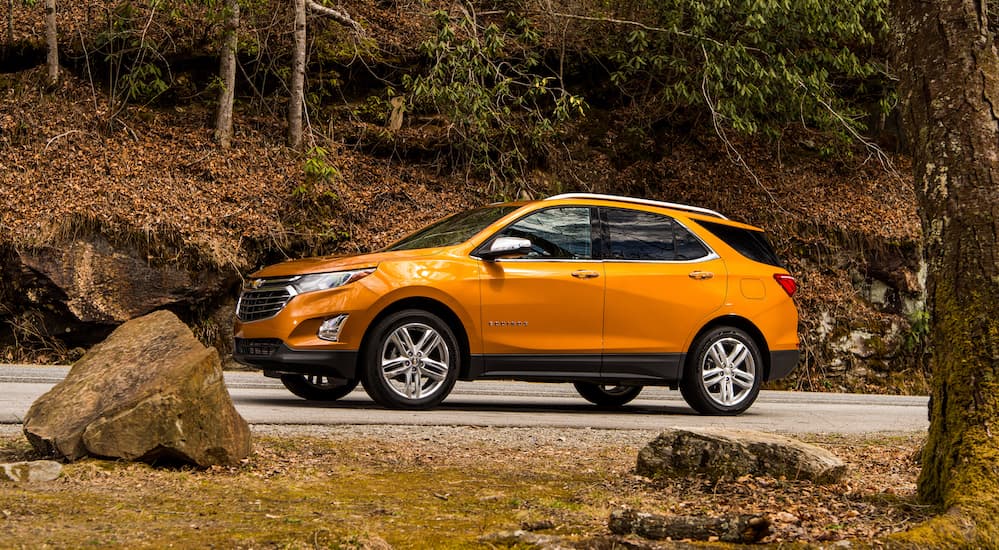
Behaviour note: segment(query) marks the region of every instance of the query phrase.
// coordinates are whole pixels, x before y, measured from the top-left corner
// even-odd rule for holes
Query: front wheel
[[[294,374],[285,374],[280,377],[281,382],[293,394],[306,400],[323,401],[335,401],[349,394],[358,384],[357,380],[344,381],[323,376]]]
[[[449,394],[455,383],[459,367],[460,353],[456,338],[448,325],[434,314],[420,310],[405,310],[389,315],[375,326],[364,353],[364,373],[362,383],[369,396],[382,406],[398,409],[427,409],[436,406]]]
[[[642,386],[602,385],[584,382],[575,382],[574,386],[578,393],[586,400],[597,405],[611,407],[621,406],[633,400],[639,395],[643,388]]]
[[[758,396],[763,375],[763,363],[756,343],[747,333],[735,327],[717,327],[702,335],[695,343],[686,365],[680,387],[683,397],[690,406],[701,414],[718,415],[737,415],[748,409]]]

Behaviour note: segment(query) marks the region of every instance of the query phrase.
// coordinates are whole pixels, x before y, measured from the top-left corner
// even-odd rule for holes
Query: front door
[[[519,257],[482,262],[480,283],[481,293],[481,320],[485,375],[543,379],[573,376],[597,378],[600,372],[605,281],[603,264],[593,259],[593,209],[586,207],[557,207],[534,212],[500,231],[497,236],[520,237],[532,240],[532,251]]]

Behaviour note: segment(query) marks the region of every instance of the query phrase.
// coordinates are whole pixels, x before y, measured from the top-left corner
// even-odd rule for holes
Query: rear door
[[[679,378],[682,358],[687,340],[725,303],[727,279],[724,261],[678,221],[666,215],[638,210],[608,207],[600,209],[603,231],[606,282],[604,328],[604,362],[602,372],[603,378],[640,380],[646,378],[675,380]]]

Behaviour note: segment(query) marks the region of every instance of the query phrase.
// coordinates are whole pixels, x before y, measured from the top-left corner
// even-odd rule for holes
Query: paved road
[[[647,388],[637,400],[620,410],[602,410],[581,399],[569,384],[543,384],[512,382],[460,382],[441,407],[432,411],[393,411],[377,407],[360,388],[337,403],[314,403],[299,399],[287,392],[279,382],[251,372],[226,372],[225,379],[237,409],[252,424],[316,424],[325,425],[370,424],[502,426],[543,426],[612,429],[632,429],[653,430],[671,427],[724,427],[794,433],[890,433],[922,431],[928,427],[926,398],[823,393],[765,391],[747,413],[737,417],[707,417],[697,415],[685,405],[678,392],[662,388]],[[66,367],[0,365],[0,424],[18,424],[32,402],[65,376]]]

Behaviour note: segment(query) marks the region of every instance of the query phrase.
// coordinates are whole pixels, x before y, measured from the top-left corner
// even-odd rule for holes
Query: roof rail
[[[615,195],[587,193],[567,193],[548,197],[542,200],[575,199],[595,199],[663,207],[711,216],[727,220],[727,217],[713,210],[682,204],[659,201]]]

